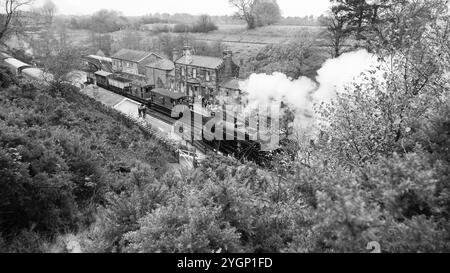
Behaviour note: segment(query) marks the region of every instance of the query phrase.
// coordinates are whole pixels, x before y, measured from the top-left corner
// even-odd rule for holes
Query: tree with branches
[[[230,5],[234,6],[238,10],[236,13],[236,17],[246,22],[249,29],[253,29],[256,28],[256,19],[254,13],[255,6],[256,2],[255,0],[229,0]]]
[[[18,31],[18,28],[21,16],[20,11],[23,8],[31,4],[32,0],[0,0],[0,4],[3,8],[3,10],[0,14],[0,41],[2,41],[6,38],[13,33]]]
[[[321,21],[322,25],[323,25],[327,28],[326,34],[326,38],[328,42],[327,46],[330,48],[331,57],[335,58],[339,57],[344,52],[344,48],[346,43],[349,38],[351,31],[347,27],[347,20],[345,16],[338,10],[331,10],[328,15],[324,17]]]
[[[253,29],[261,26],[273,24],[281,19],[281,12],[279,7],[276,1],[272,1],[252,0],[229,0],[230,4],[237,9],[236,17],[246,22],[249,29]]]

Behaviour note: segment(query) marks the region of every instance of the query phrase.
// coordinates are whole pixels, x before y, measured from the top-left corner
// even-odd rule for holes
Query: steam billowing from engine
[[[346,86],[358,80],[358,76],[377,65],[378,61],[376,56],[367,52],[366,50],[360,50],[355,52],[345,53],[338,58],[327,60],[319,71],[315,80],[306,77],[302,77],[296,80],[290,79],[284,74],[276,72],[271,75],[263,74],[253,74],[247,80],[240,82],[240,87],[247,95],[247,107],[254,108],[258,105],[267,105],[274,102],[282,102],[287,105],[296,112],[296,116],[294,126],[297,129],[304,129],[312,124],[314,120],[314,112],[313,107],[315,103],[329,102],[335,97],[338,92],[344,92]]]

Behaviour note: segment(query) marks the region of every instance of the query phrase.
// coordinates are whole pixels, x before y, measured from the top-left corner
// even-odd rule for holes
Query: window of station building
[[[181,75],[184,76],[185,76],[186,72],[185,67],[181,67]]]
[[[197,70],[198,69],[194,68],[192,70],[192,76],[193,78],[197,78]]]
[[[206,71],[205,76],[206,74],[205,78],[207,82],[208,81],[209,82],[210,81],[210,77],[211,77],[210,71]]]

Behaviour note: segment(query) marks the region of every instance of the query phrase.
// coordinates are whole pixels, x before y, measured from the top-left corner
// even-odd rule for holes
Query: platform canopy
[[[98,71],[94,73],[96,74],[94,75],[98,75],[104,77],[108,77],[114,74],[104,71]]]

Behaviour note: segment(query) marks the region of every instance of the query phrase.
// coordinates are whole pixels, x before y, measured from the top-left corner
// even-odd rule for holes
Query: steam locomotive
[[[118,74],[99,70],[94,72],[96,85],[103,88],[146,105],[150,109],[164,115],[164,116],[172,121],[176,128],[181,129],[180,133],[185,135],[187,130],[191,135],[191,139],[203,139],[201,140],[192,140],[190,144],[205,153],[209,150],[220,152],[227,155],[232,155],[238,158],[246,158],[258,162],[263,154],[261,151],[261,144],[256,141],[252,141],[250,136],[245,129],[238,129],[245,124],[239,124],[236,117],[233,122],[227,122],[227,113],[224,113],[224,120],[211,127],[211,133],[204,132],[203,126],[216,117],[214,112],[208,113],[194,109],[194,103],[190,97],[167,89],[159,88],[143,87],[140,91],[133,87],[133,81]],[[186,124],[179,123],[187,119],[182,119],[186,111],[173,115],[173,111],[176,106],[184,106],[190,113],[191,121],[188,129]],[[215,137],[216,126],[222,126],[223,137]],[[238,135],[245,136],[245,140],[237,140]],[[195,138],[196,132],[201,132],[202,136]],[[195,122],[201,120],[201,125]]]
[[[202,132],[201,140],[192,140],[191,144],[202,152],[213,151],[220,152],[227,155],[232,155],[238,158],[245,158],[260,163],[266,159],[267,155],[261,151],[261,144],[256,141],[252,141],[247,132],[239,132],[237,119],[232,123],[224,121],[217,124],[223,127],[223,138],[217,139],[210,135],[205,137],[203,130],[203,125],[207,124],[210,120],[214,118],[214,113],[208,115],[194,111],[193,102],[190,97],[166,89],[145,87],[140,90],[135,90],[132,85],[134,81],[117,74],[100,70],[98,71],[91,71],[91,75],[95,75],[95,79],[88,79],[88,82],[95,82],[98,86],[134,100],[145,105],[150,109],[159,113],[171,120],[173,124],[178,123],[183,116],[183,112],[174,117],[172,113],[175,106],[183,105],[190,109],[192,127],[187,129],[193,134],[196,132]],[[40,69],[16,59],[4,52],[0,52],[0,60],[13,74],[31,81],[42,83],[50,82],[52,76]],[[237,140],[237,134],[245,134],[245,140]],[[196,120],[201,120],[202,124],[195,124]],[[212,133],[215,134],[215,125],[212,129]],[[236,139],[234,140],[225,140],[227,139]]]

